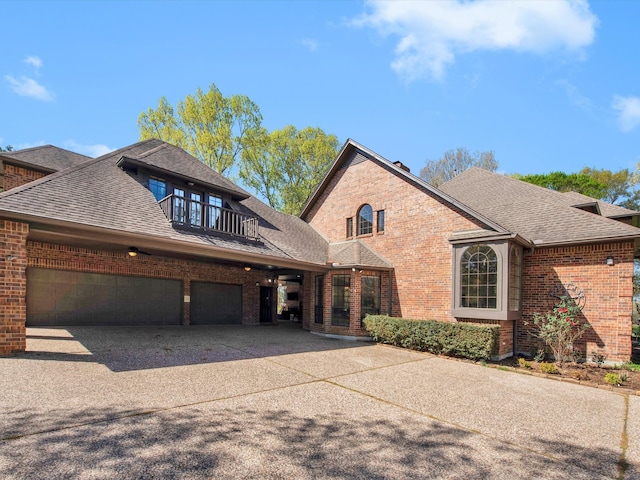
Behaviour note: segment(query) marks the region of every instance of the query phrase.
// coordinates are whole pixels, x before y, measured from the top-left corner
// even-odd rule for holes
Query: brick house
[[[255,324],[276,322],[276,285],[284,285],[304,328],[318,334],[366,337],[361,321],[368,312],[411,318],[500,324],[501,331],[498,357],[534,350],[522,321],[548,308],[550,293],[568,284],[576,285],[588,300],[582,313],[593,328],[585,337],[584,350],[606,352],[610,360],[623,361],[630,358],[633,259],[640,230],[636,228],[637,213],[575,194],[561,194],[473,168],[437,190],[412,174],[401,164],[394,164],[349,139],[298,218],[274,210],[178,148],[157,140],[147,140],[92,160],[79,163],[0,194],[0,268],[5,276],[0,288],[0,354],[25,350],[25,325],[160,324]]]
[[[500,324],[499,358],[518,352],[535,353],[536,347],[522,322],[535,312],[546,313],[559,289],[575,286],[587,301],[582,313],[593,328],[583,337],[582,352],[590,355],[595,351],[605,351],[609,360],[628,361],[631,354],[631,332],[633,263],[639,234],[638,213],[573,193],[563,194],[473,167],[437,189],[413,175],[400,163],[392,163],[353,141],[348,141],[325,177],[303,209],[301,217],[330,242],[328,259],[333,269],[305,285],[307,296],[325,307],[307,317],[309,330],[335,334],[362,335],[361,320],[366,313],[379,312],[405,318]]]

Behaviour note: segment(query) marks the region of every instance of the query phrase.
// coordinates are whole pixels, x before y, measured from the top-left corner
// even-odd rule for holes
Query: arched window
[[[497,309],[497,297],[498,267],[497,256],[494,250],[487,245],[476,245],[468,248],[462,255],[460,268],[461,274],[461,307],[476,308]]]
[[[371,234],[373,230],[373,210],[371,206],[365,203],[358,211],[357,220],[357,235]]]

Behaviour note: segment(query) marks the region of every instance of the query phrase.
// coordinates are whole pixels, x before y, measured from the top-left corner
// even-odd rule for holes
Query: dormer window
[[[159,201],[166,196],[167,189],[166,182],[162,179],[154,177],[149,177],[149,188],[155,197],[156,201]]]

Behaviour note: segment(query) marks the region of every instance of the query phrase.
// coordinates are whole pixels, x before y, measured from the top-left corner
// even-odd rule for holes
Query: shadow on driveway
[[[302,353],[358,348],[369,344],[365,342],[319,337],[304,330],[296,323],[284,322],[276,325],[234,326],[113,326],[67,327],[47,328],[33,327],[27,328],[27,351],[20,358],[38,360],[50,360],[68,362],[90,362],[102,364],[114,372],[118,372],[242,360]]]
[[[598,472],[600,464],[609,462],[616,452],[562,445],[562,449],[571,451],[571,457],[557,458],[552,454],[559,445],[530,445],[537,450],[550,452],[545,456],[524,448],[479,436],[472,432],[427,419],[408,416],[385,419],[363,415],[353,418],[340,413],[332,413],[309,417],[284,409],[262,411],[250,408],[226,408],[210,410],[195,407],[126,417],[111,420],[69,428],[68,418],[60,418],[60,429],[46,433],[0,442],[0,468],[6,478],[39,478],[46,472],[46,478],[263,478],[408,479],[448,478],[465,479],[511,478],[580,479],[606,478]],[[97,412],[74,412],[78,424]],[[101,411],[100,417],[112,417],[117,412]]]

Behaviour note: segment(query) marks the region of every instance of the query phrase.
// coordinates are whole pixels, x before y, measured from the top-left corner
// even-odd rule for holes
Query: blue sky
[[[462,147],[472,151],[493,150],[503,173],[575,172],[586,166],[611,169],[634,168],[640,157],[640,64],[638,60],[640,2],[625,1],[411,2],[315,1],[89,2],[23,1],[0,1],[0,145],[24,148],[48,143],[94,156],[138,141],[137,117],[164,96],[174,105],[199,87],[205,90],[214,82],[225,96],[245,94],[260,107],[266,128],[318,126],[343,141],[350,137],[390,160],[402,160],[416,175],[427,159],[438,159],[446,150]]]

